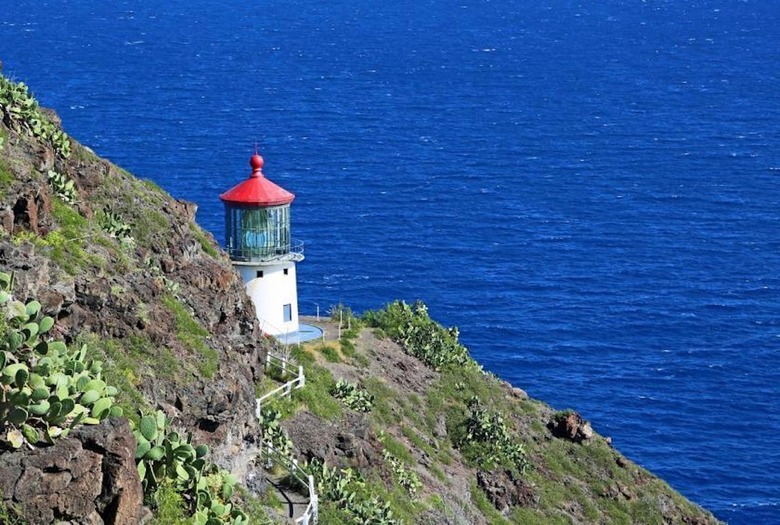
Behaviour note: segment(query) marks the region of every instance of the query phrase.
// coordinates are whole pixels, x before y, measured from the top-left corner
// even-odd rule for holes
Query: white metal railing
[[[303,367],[298,364],[297,371],[297,377],[285,383],[273,390],[256,399],[256,417],[259,419],[261,415],[261,406],[264,401],[274,396],[279,395],[287,396],[291,395],[292,390],[301,388],[305,386],[305,377]],[[282,357],[274,355],[269,352],[266,358],[266,368],[273,365],[279,367],[285,374],[291,371],[287,368],[292,366],[290,362]]]
[[[297,460],[279,452],[268,442],[264,441],[261,451],[261,455],[265,452],[267,469],[271,467],[274,457],[283,465],[298,482],[306,488],[309,502],[303,514],[293,521],[298,525],[316,525],[318,520],[318,500],[313,476],[305,472],[298,464]],[[305,386],[305,378],[303,366],[297,364],[297,376],[271,391],[256,399],[256,416],[260,421],[262,402],[276,395],[291,395],[292,390],[301,388]],[[282,379],[285,375],[296,372],[296,367],[283,355],[277,355],[269,351],[266,355],[265,367],[268,371],[272,366],[282,371]],[[284,353],[285,349],[275,339],[274,348]]]
[[[317,523],[318,519],[318,497],[316,493],[314,478],[300,467],[297,460],[279,452],[267,441],[261,449],[265,452],[266,468],[270,468],[275,460],[279,461],[301,485],[305,487],[308,493],[309,502],[304,512],[299,518],[295,519],[295,523],[301,525],[313,525]]]

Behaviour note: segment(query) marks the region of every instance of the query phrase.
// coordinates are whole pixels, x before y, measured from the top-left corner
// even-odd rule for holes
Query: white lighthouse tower
[[[296,273],[296,263],[304,259],[302,243],[293,243],[290,234],[290,205],[295,196],[266,178],[262,172],[264,161],[260,155],[256,154],[250,160],[252,172],[248,179],[219,196],[225,206],[226,249],[234,265],[242,277],[248,294],[252,300],[263,332],[281,339],[299,331]]]

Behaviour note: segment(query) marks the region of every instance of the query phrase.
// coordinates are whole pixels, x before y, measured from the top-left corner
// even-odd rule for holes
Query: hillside
[[[211,523],[246,523],[225,504],[242,506],[250,523],[286,522],[273,484],[280,476],[278,466],[266,474],[258,457],[263,433],[255,415],[255,397],[279,384],[263,367],[266,351],[289,352],[305,371],[307,386],[263,407],[267,438],[284,445],[315,475],[320,496],[320,523],[716,523],[710,514],[685,500],[661,481],[622,456],[573,411],[557,412],[482,370],[457,341],[457,334],[430,321],[424,308],[395,304],[359,318],[340,308],[340,324],[322,324],[330,340],[291,349],[278,348],[260,334],[252,306],[226,255],[194,221],[195,206],[172,198],[150,181],[140,181],[65,135],[54,112],[40,109],[24,87],[0,77],[0,273],[9,276],[5,300],[3,402],[0,406],[0,465],[3,469],[1,523],[202,523],[185,516],[204,505],[199,495],[191,499],[183,487],[217,475],[203,461],[232,473],[220,474],[219,497],[209,493]],[[21,421],[13,392],[32,379],[4,364],[21,360],[18,348],[26,348],[30,371],[42,361],[40,346],[52,349],[61,341],[87,364],[102,383],[103,396],[123,411],[90,409],[94,420],[47,444],[52,421],[64,428],[74,417],[30,416],[22,447],[12,444]],[[134,455],[149,459],[154,451],[137,452],[135,444],[158,409],[176,429],[191,433],[192,455],[200,443],[194,470],[139,478]],[[60,392],[59,378],[38,386],[57,390],[52,405],[70,395],[85,404],[86,392]]]

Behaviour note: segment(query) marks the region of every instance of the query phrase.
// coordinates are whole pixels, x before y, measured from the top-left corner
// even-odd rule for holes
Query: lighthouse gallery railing
[[[292,260],[299,261],[303,259],[304,253],[304,245],[303,241],[293,240],[289,245],[277,246],[237,247],[228,246],[227,250],[230,257],[233,261],[246,262],[267,262],[277,260]]]

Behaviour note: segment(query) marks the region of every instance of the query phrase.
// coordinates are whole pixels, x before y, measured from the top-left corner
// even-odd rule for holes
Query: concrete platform
[[[277,341],[286,345],[294,345],[321,338],[324,330],[316,326],[300,323],[298,331],[282,335],[276,336]]]

